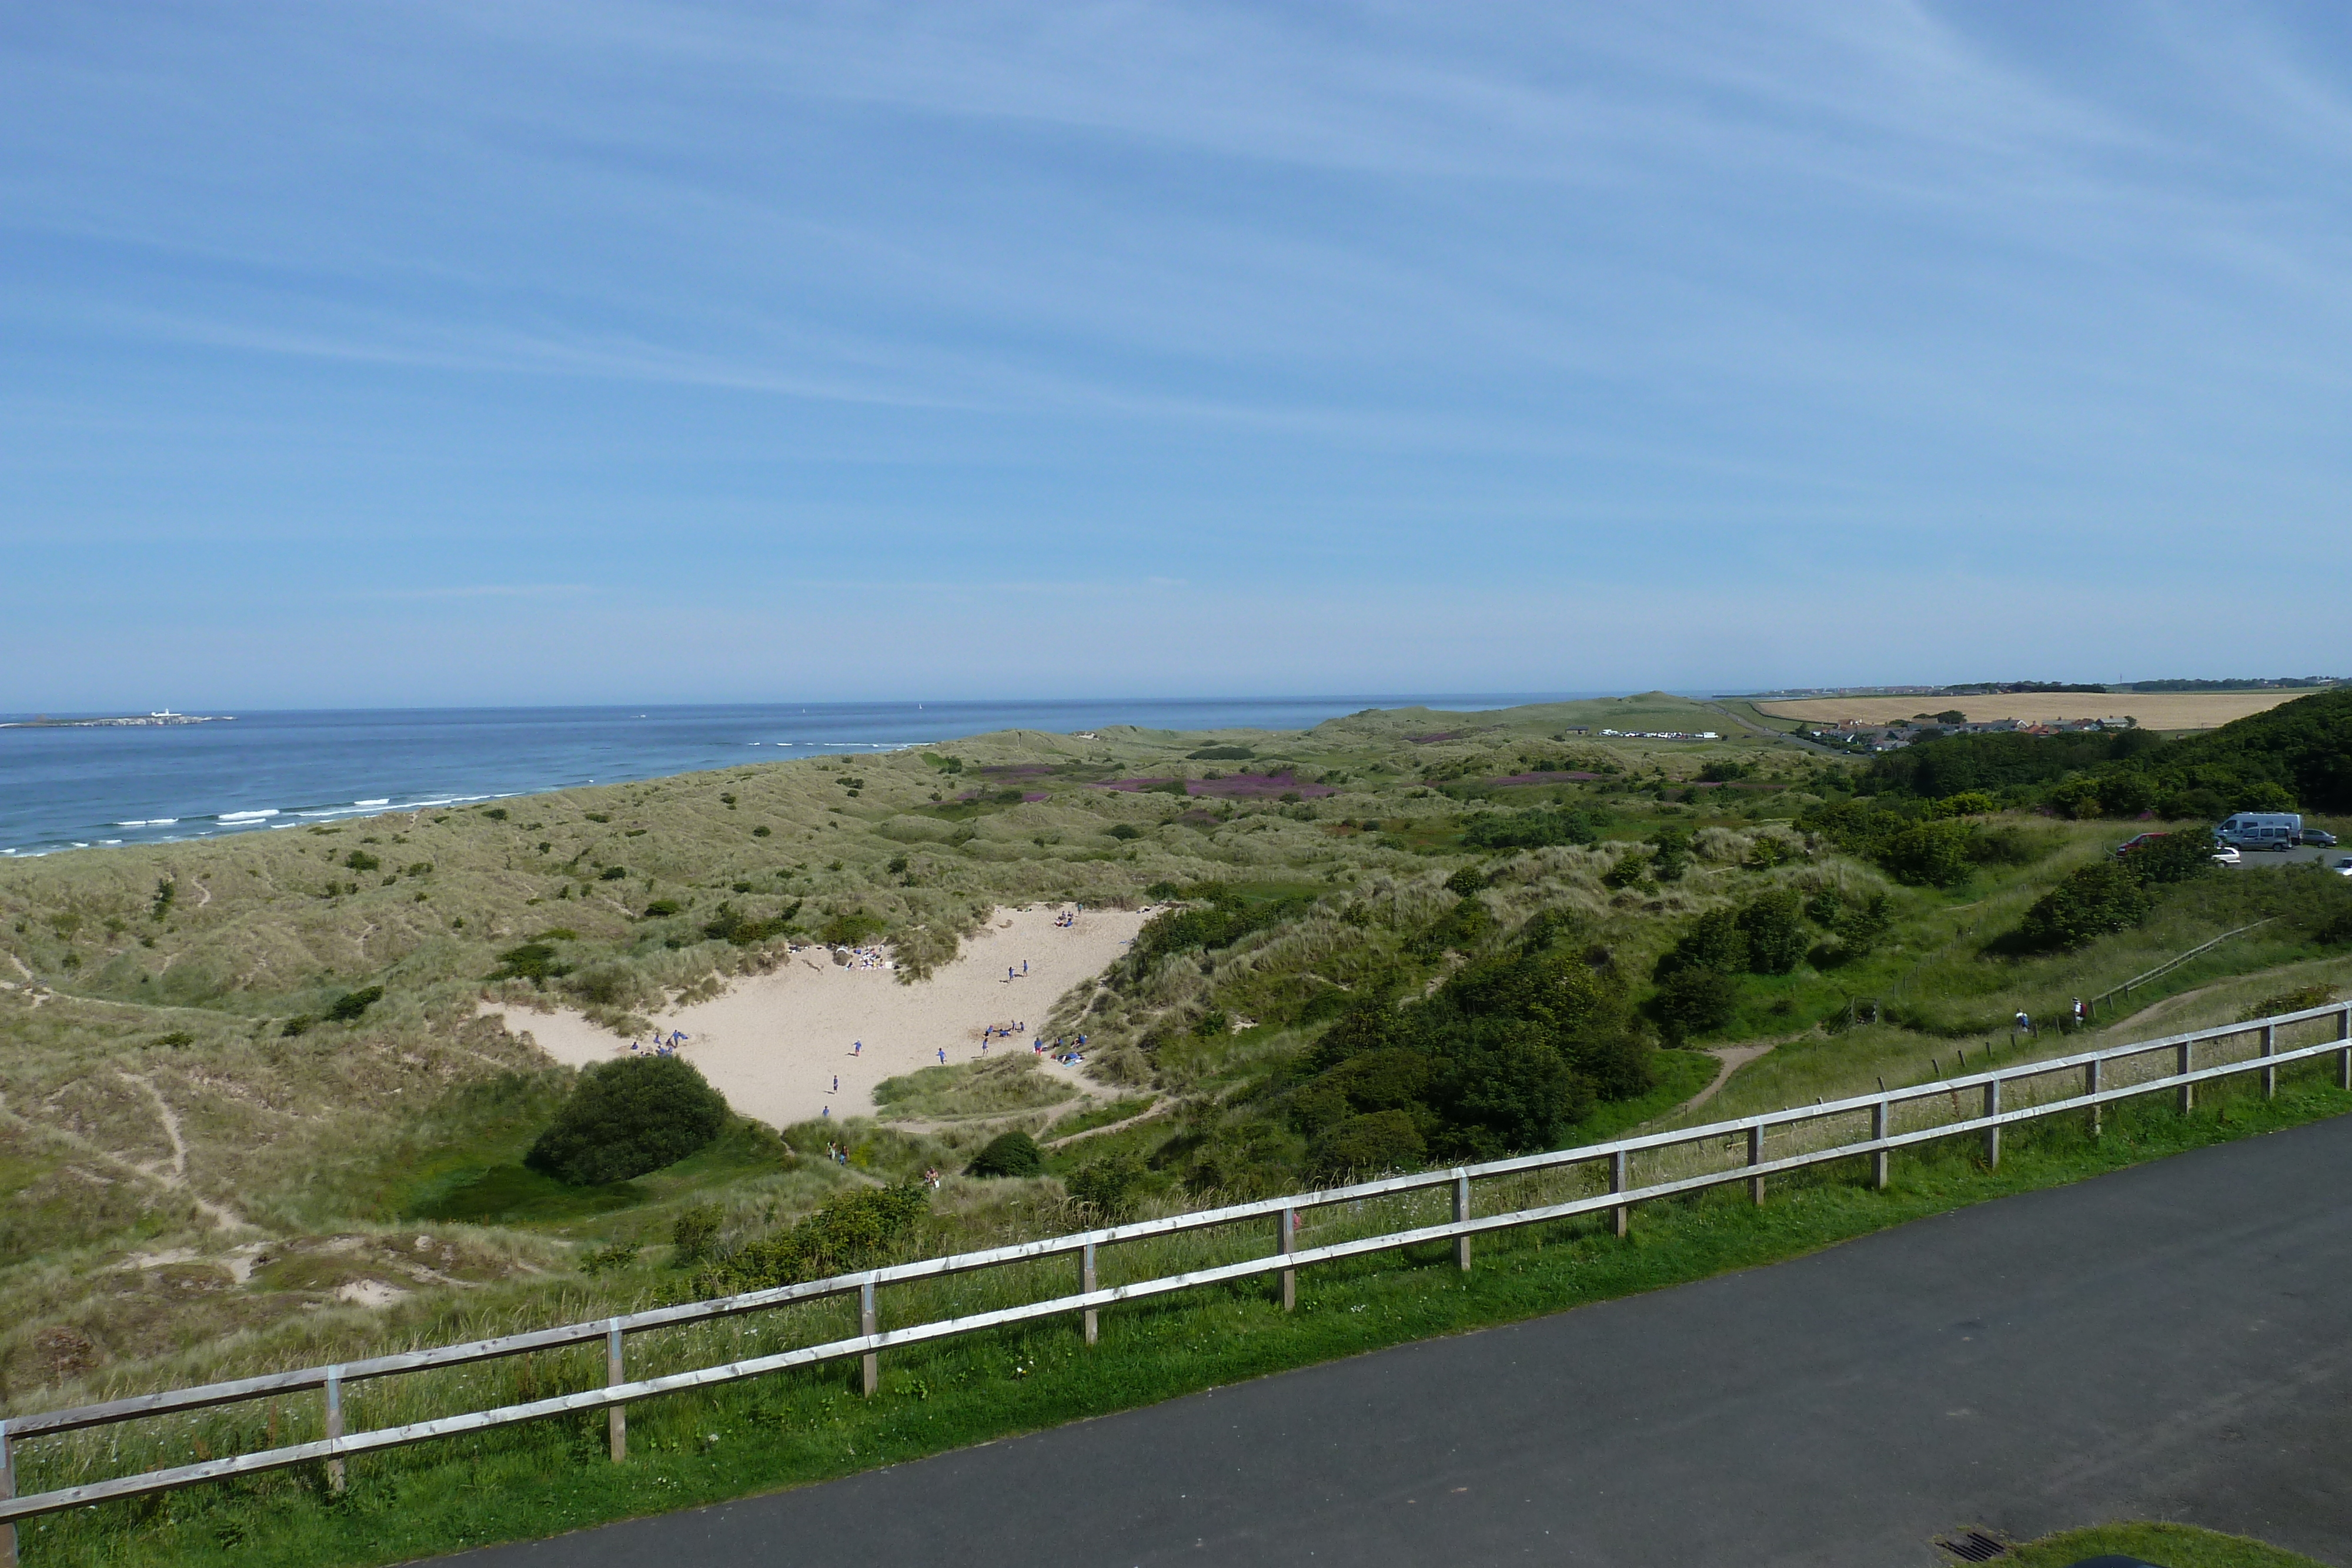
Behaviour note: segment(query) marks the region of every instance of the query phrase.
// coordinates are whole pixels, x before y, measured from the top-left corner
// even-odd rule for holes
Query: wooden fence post
[[[1883,1141],[1888,1134],[1890,1121],[1890,1102],[1883,1099],[1872,1106],[1871,1136],[1874,1141]],[[1885,1190],[1890,1184],[1890,1151],[1882,1147],[1873,1152],[1873,1186],[1879,1190]]]
[[[15,1494],[12,1445],[5,1417],[0,1417],[0,1500],[14,1499]],[[0,1568],[16,1568],[17,1561],[16,1525],[12,1523],[0,1524]]]
[[[609,1320],[607,1333],[607,1386],[617,1386],[625,1382],[623,1328],[620,1317]],[[624,1463],[626,1458],[626,1416],[624,1406],[614,1405],[608,1410],[608,1431],[610,1456],[613,1463]]]
[[[1466,1172],[1457,1172],[1454,1182],[1453,1204],[1454,1220],[1458,1223],[1470,1219],[1470,1179]],[[1466,1273],[1471,1268],[1472,1244],[1469,1236],[1456,1238],[1456,1258],[1460,1269]]]
[[[1286,1255],[1296,1250],[1297,1212],[1294,1207],[1285,1207],[1278,1215],[1279,1234],[1277,1238],[1277,1250]],[[1281,1306],[1285,1312],[1295,1311],[1297,1302],[1297,1270],[1285,1268],[1279,1273],[1279,1289]]]
[[[2101,1061],[2095,1059],[2084,1065],[2084,1095],[2095,1095],[2101,1092]],[[2095,1103],[2089,1109],[2089,1134],[2095,1140],[2102,1135],[2102,1105]]]
[[[1610,1164],[1610,1190],[1612,1194],[1625,1192],[1628,1183],[1628,1155],[1621,1148],[1612,1153]],[[1619,1205],[1612,1209],[1612,1227],[1614,1235],[1622,1239],[1630,1232],[1630,1205]]]
[[[337,1365],[327,1368],[324,1388],[326,1437],[337,1440],[344,1436],[344,1420],[341,1394],[341,1366]],[[327,1461],[331,1490],[336,1493],[343,1492],[346,1485],[346,1464],[340,1457]]]
[[[2183,1041],[2179,1045],[2177,1052],[2177,1073],[2184,1075],[2193,1071],[2192,1042]],[[2193,1111],[2195,1104],[2195,1084],[2181,1084],[2178,1092],[2178,1106],[2180,1113],[2187,1114]]]
[[[1987,1128],[1985,1134],[1985,1153],[1989,1169],[1997,1169],[2000,1162],[2001,1128],[1998,1124]],[[1988,1118],[1998,1115],[2000,1111],[2000,1085],[1999,1078],[1988,1081],[1983,1089],[1983,1114]]]
[[[1082,1293],[1091,1293],[1097,1289],[1097,1247],[1094,1242],[1084,1244],[1081,1255],[1080,1283]],[[1083,1343],[1090,1347],[1098,1342],[1098,1317],[1097,1309],[1090,1307],[1083,1311]]]
[[[2275,1025],[2266,1023],[2261,1031],[2260,1056],[2266,1059],[2275,1054]],[[2262,1096],[2266,1100],[2274,1097],[2276,1083],[2276,1068],[2266,1065],[2260,1072]]]
[[[861,1285],[861,1334],[871,1335],[878,1332],[875,1284],[870,1277]],[[868,1351],[862,1358],[862,1383],[864,1395],[870,1397],[878,1390],[878,1352]]]
[[[1751,1166],[1762,1164],[1763,1130],[1760,1124],[1750,1125],[1748,1134],[1747,1164]],[[1759,1207],[1765,1200],[1765,1179],[1760,1176],[1748,1178],[1751,1201]]]

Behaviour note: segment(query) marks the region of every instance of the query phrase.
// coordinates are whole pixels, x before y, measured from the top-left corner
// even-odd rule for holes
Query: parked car
[[[2139,833],[2117,847],[2113,852],[2116,857],[2122,857],[2167,835],[2166,831],[2151,831]]]
[[[2216,863],[2227,865],[2240,864],[2243,859],[2241,852],[2233,846],[2226,846],[2213,853],[2211,858]]]
[[[2302,842],[2306,845],[2332,848],[2338,845],[2337,838],[2326,831],[2310,828],[2306,828],[2302,834]]]
[[[2338,875],[2352,877],[2352,857],[2345,857],[2338,860],[2333,868]]]

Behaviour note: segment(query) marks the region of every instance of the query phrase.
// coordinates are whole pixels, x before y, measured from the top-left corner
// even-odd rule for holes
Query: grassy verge
[[[634,1408],[629,1464],[604,1461],[602,1417],[552,1423],[354,1462],[348,1493],[331,1497],[320,1473],[295,1470],[34,1521],[23,1532],[26,1563],[379,1563],[795,1486],[1420,1338],[1503,1323],[1793,1257],[1915,1218],[2004,1195],[2055,1186],[2177,1152],[2344,1113],[2352,1099],[2311,1070],[2294,1071],[2268,1103],[2244,1091],[2213,1094],[2189,1117],[2145,1101],[2112,1114],[2104,1139],[2055,1122],[2016,1133],[2000,1171],[1983,1170],[1966,1139],[1897,1162],[1895,1186],[1882,1193],[1860,1184],[1858,1169],[1826,1167],[1776,1185],[1771,1203],[1755,1209],[1734,1189],[1641,1209],[1628,1239],[1579,1220],[1482,1242],[1475,1271],[1455,1273],[1444,1246],[1331,1266],[1304,1276],[1298,1312],[1281,1313],[1263,1283],[1104,1313],[1102,1343],[1087,1350],[1070,1323],[976,1337],[886,1357],[880,1396],[858,1398],[850,1364]],[[530,1376],[539,1394],[590,1384],[599,1368],[579,1354],[547,1358]],[[61,1456],[33,1449],[18,1483],[27,1490],[64,1482]],[[389,1412],[363,1387],[352,1399],[352,1426],[378,1425]],[[845,1331],[849,1308],[838,1305],[839,1324],[803,1319],[801,1327]],[[2184,1558],[2183,1562],[2270,1563],[2294,1558]],[[767,1346],[757,1325],[742,1328],[746,1349]]]
[[[2052,1535],[2018,1548],[2012,1560],[2027,1568],[2063,1568],[2088,1558],[2107,1555],[2134,1556],[2167,1568],[2321,1568],[2314,1560],[2244,1537],[2228,1535],[2176,1523],[2127,1522],[2108,1524]]]

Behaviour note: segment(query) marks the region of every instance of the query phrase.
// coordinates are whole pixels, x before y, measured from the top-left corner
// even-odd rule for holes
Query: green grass
[[[1457,1274],[1444,1246],[1334,1265],[1304,1275],[1298,1312],[1283,1314],[1263,1284],[1195,1292],[1174,1301],[1104,1312],[1102,1343],[1084,1348],[1072,1324],[1041,1325],[887,1355],[878,1397],[856,1398],[848,1364],[649,1404],[631,1411],[631,1462],[614,1468],[601,1457],[602,1418],[581,1418],[353,1462],[351,1492],[335,1500],[313,1473],[287,1471],[142,1504],[114,1504],[38,1521],[26,1529],[27,1563],[375,1564],[811,1482],[1407,1341],[1515,1321],[1792,1257],[1955,1207],[2081,1179],[2150,1158],[2347,1113],[2352,1101],[2315,1071],[2294,1071],[2271,1102],[2242,1092],[2215,1095],[2192,1116],[2142,1101],[2111,1113],[2104,1139],[2054,1122],[2015,1132],[2000,1171],[1983,1170],[1963,1139],[1896,1161],[1894,1186],[1882,1193],[1859,1183],[1859,1171],[1824,1168],[1776,1183],[1770,1203],[1757,1209],[1735,1189],[1640,1208],[1627,1239],[1580,1220],[1481,1241],[1474,1271]],[[582,1353],[492,1375],[541,1393],[595,1382],[601,1364]],[[415,1416],[369,1385],[353,1396],[355,1427]],[[852,1308],[835,1301],[798,1320],[802,1335],[845,1332]],[[736,1323],[733,1341],[701,1340],[700,1354],[773,1346],[758,1323]],[[60,1484],[51,1450],[27,1450],[20,1488]],[[2187,1563],[2271,1563],[2294,1559],[2210,1557]],[[1127,1277],[1116,1252],[1106,1259],[1106,1280]]]
[[[2012,1560],[2023,1568],[2063,1568],[2085,1559],[2104,1555],[2125,1555],[2170,1568],[2322,1568],[2315,1560],[2245,1537],[2228,1535],[2179,1523],[2122,1522],[2053,1534],[2017,1548]]]

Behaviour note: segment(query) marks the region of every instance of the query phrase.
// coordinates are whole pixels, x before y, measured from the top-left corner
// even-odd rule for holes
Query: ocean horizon
[[[63,851],[202,839],[599,784],[637,781],[751,761],[895,750],[1013,728],[1067,733],[1124,724],[1160,729],[1298,729],[1366,708],[1426,706],[1461,712],[1616,694],[1586,693],[1367,694],[1284,697],[697,705],[246,711],[201,723],[107,726],[74,722],[117,715],[0,714],[0,857],[32,857]]]

